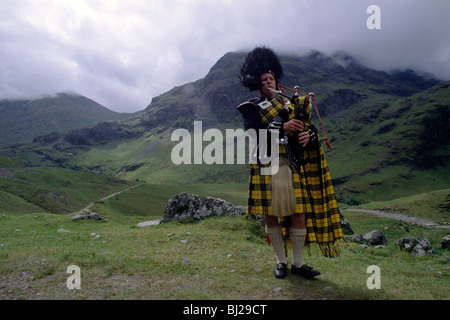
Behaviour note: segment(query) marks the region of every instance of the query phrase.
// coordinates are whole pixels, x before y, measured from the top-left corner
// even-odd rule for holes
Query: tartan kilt
[[[344,238],[340,220],[340,213],[337,204],[331,178],[323,150],[319,142],[318,148],[308,150],[304,150],[304,164],[299,168],[300,172],[294,167],[290,165],[293,175],[293,183],[296,199],[296,209],[295,214],[305,214],[305,218],[307,231],[306,244],[309,253],[311,253],[312,244],[317,244],[325,257],[334,257],[339,254],[338,241]],[[271,202],[272,198],[271,179],[271,175],[260,175],[260,165],[252,164],[250,170],[250,174],[249,189],[247,211],[248,214],[271,215]],[[279,218],[287,245],[290,247],[289,233],[290,223],[290,216]],[[286,149],[284,145],[280,145],[279,148],[280,157],[287,157]]]
[[[252,164],[250,173],[249,196],[248,200],[247,213],[265,215],[271,215],[272,188],[271,183],[271,175],[261,175],[259,170],[263,167],[269,168],[271,165],[262,165]],[[308,194],[305,181],[301,179],[297,169],[290,165],[292,171],[294,188],[296,199],[296,209],[295,213],[304,213],[312,211],[308,198]],[[279,149],[279,156],[282,157],[287,158],[286,146],[280,144]],[[301,175],[304,176],[302,169]]]

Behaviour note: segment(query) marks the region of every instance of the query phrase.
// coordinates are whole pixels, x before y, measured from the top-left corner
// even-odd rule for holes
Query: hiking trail
[[[405,222],[410,224],[437,228],[450,229],[450,225],[442,225],[432,221],[420,218],[407,216],[406,215],[393,213],[382,211],[377,210],[361,209],[345,209],[341,211],[363,212],[373,214],[379,217],[388,218]]]

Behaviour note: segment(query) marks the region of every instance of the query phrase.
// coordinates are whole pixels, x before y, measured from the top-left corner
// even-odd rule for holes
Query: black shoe
[[[278,263],[275,268],[274,271],[274,276],[277,278],[282,278],[286,277],[287,273],[287,264],[283,263]]]
[[[298,268],[293,265],[291,266],[291,270],[292,274],[297,274],[303,277],[308,279],[312,279],[316,276],[320,275],[321,274],[319,271],[315,270],[313,270],[313,268],[308,266],[305,264]]]

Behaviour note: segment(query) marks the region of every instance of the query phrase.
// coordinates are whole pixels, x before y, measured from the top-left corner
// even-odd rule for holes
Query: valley
[[[212,128],[227,138],[227,130],[243,130],[241,117],[236,108],[238,104],[254,96],[240,85],[237,75],[245,53],[232,52],[224,55],[203,79],[174,88],[153,99],[146,109],[135,114],[123,114],[123,119],[103,121],[36,136],[27,143],[18,143],[0,148],[0,191],[5,199],[3,207],[14,208],[16,200],[19,207],[41,205],[44,211],[59,213],[74,211],[90,201],[79,189],[101,198],[100,191],[92,194],[91,189],[78,181],[88,181],[105,195],[109,192],[142,183],[169,191],[164,201],[180,191],[206,193],[217,189],[216,195],[227,197],[226,190],[239,189],[240,195],[231,199],[245,206],[249,171],[248,164],[239,164],[236,153],[233,161],[226,161],[226,149],[237,140],[223,139],[223,162],[207,164],[198,153],[210,149],[214,142],[200,138],[200,145],[195,145],[195,123],[200,124],[202,133]],[[449,143],[450,83],[422,77],[410,70],[387,73],[366,68],[347,55],[328,56],[314,51],[304,56],[281,56],[286,69],[283,84],[290,86],[300,83],[303,91],[314,91],[332,149],[324,148],[339,203],[350,205],[362,205],[380,201],[387,201],[450,188],[449,166],[450,152]],[[40,101],[33,114],[45,109],[45,100],[50,105],[45,116],[58,105],[73,110],[66,113],[67,120],[89,109],[92,119],[105,117],[105,108],[86,98],[77,95],[59,94],[52,99],[48,97],[29,101]],[[175,164],[171,154],[178,142],[172,135],[180,129],[191,137],[191,151],[187,163]],[[58,175],[67,177],[53,186],[49,177]],[[313,122],[319,127],[317,115],[313,112]],[[21,119],[17,118],[14,125],[21,124]],[[69,192],[71,186],[78,186]]]
[[[325,272],[322,282],[309,283],[291,278],[281,284],[282,292],[273,292],[280,284],[266,277],[272,267],[270,248],[253,223],[247,217],[223,217],[192,223],[175,222],[146,228],[137,228],[139,222],[160,218],[169,199],[182,192],[222,198],[236,205],[246,206],[249,169],[247,164],[218,164],[194,163],[195,153],[191,154],[191,164],[175,164],[170,155],[177,142],[170,139],[177,128],[194,135],[194,121],[202,122],[203,130],[218,129],[226,138],[226,129],[243,129],[241,116],[235,107],[254,96],[242,88],[237,77],[244,53],[232,52],[222,56],[203,79],[176,87],[153,99],[144,111],[133,114],[104,116],[102,107],[82,99],[87,105],[77,107],[63,94],[66,107],[77,113],[99,107],[92,123],[78,122],[72,127],[60,125],[69,122],[74,114],[66,112],[66,118],[51,119],[55,112],[46,110],[39,115],[2,118],[3,139],[0,143],[0,261],[0,298],[23,299],[272,299],[449,299],[449,290],[440,284],[448,280],[448,249],[437,249],[437,255],[417,259],[398,251],[394,241],[411,234],[428,237],[435,249],[448,231],[412,225],[345,209],[381,210],[429,220],[442,225],[448,225],[450,194],[449,142],[450,82],[422,77],[411,70],[388,73],[366,68],[348,56],[330,57],[316,51],[304,56],[281,56],[286,69],[283,85],[300,85],[304,92],[314,92],[332,149],[324,149],[341,210],[358,234],[378,228],[387,234],[389,244],[382,249],[362,248],[350,241],[342,246],[342,257],[328,262],[314,256],[309,258]],[[65,288],[66,268],[70,264],[79,265],[86,274],[82,291],[69,291]],[[367,265],[382,265],[384,291],[368,291],[365,286]],[[107,219],[103,222],[88,221],[74,222],[69,218],[92,202],[91,209]],[[60,130],[42,131],[44,118],[58,124]],[[200,149],[205,150],[212,142],[204,140]],[[254,262],[240,269],[242,260]],[[320,127],[317,117],[313,110],[313,122]],[[63,234],[56,231],[62,228],[69,231]],[[101,235],[96,241],[91,233]],[[33,119],[41,119],[35,127]],[[2,99],[0,109],[7,103]]]

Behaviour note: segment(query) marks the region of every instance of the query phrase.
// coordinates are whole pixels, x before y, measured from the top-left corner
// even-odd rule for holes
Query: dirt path
[[[448,229],[450,229],[450,225],[442,225],[432,221],[420,218],[405,216],[407,215],[398,214],[387,212],[375,210],[361,209],[346,209],[342,211],[344,211],[363,212],[373,214],[379,217],[389,218],[392,219],[406,222],[414,225],[418,225],[422,226],[439,228]]]
[[[99,200],[91,202],[90,204],[80,211],[86,210],[86,211],[88,210],[97,202],[106,200],[112,197],[122,193],[123,192],[128,191],[137,187],[141,186],[143,184],[138,184],[140,185],[136,185],[123,190],[110,195],[103,198]]]

